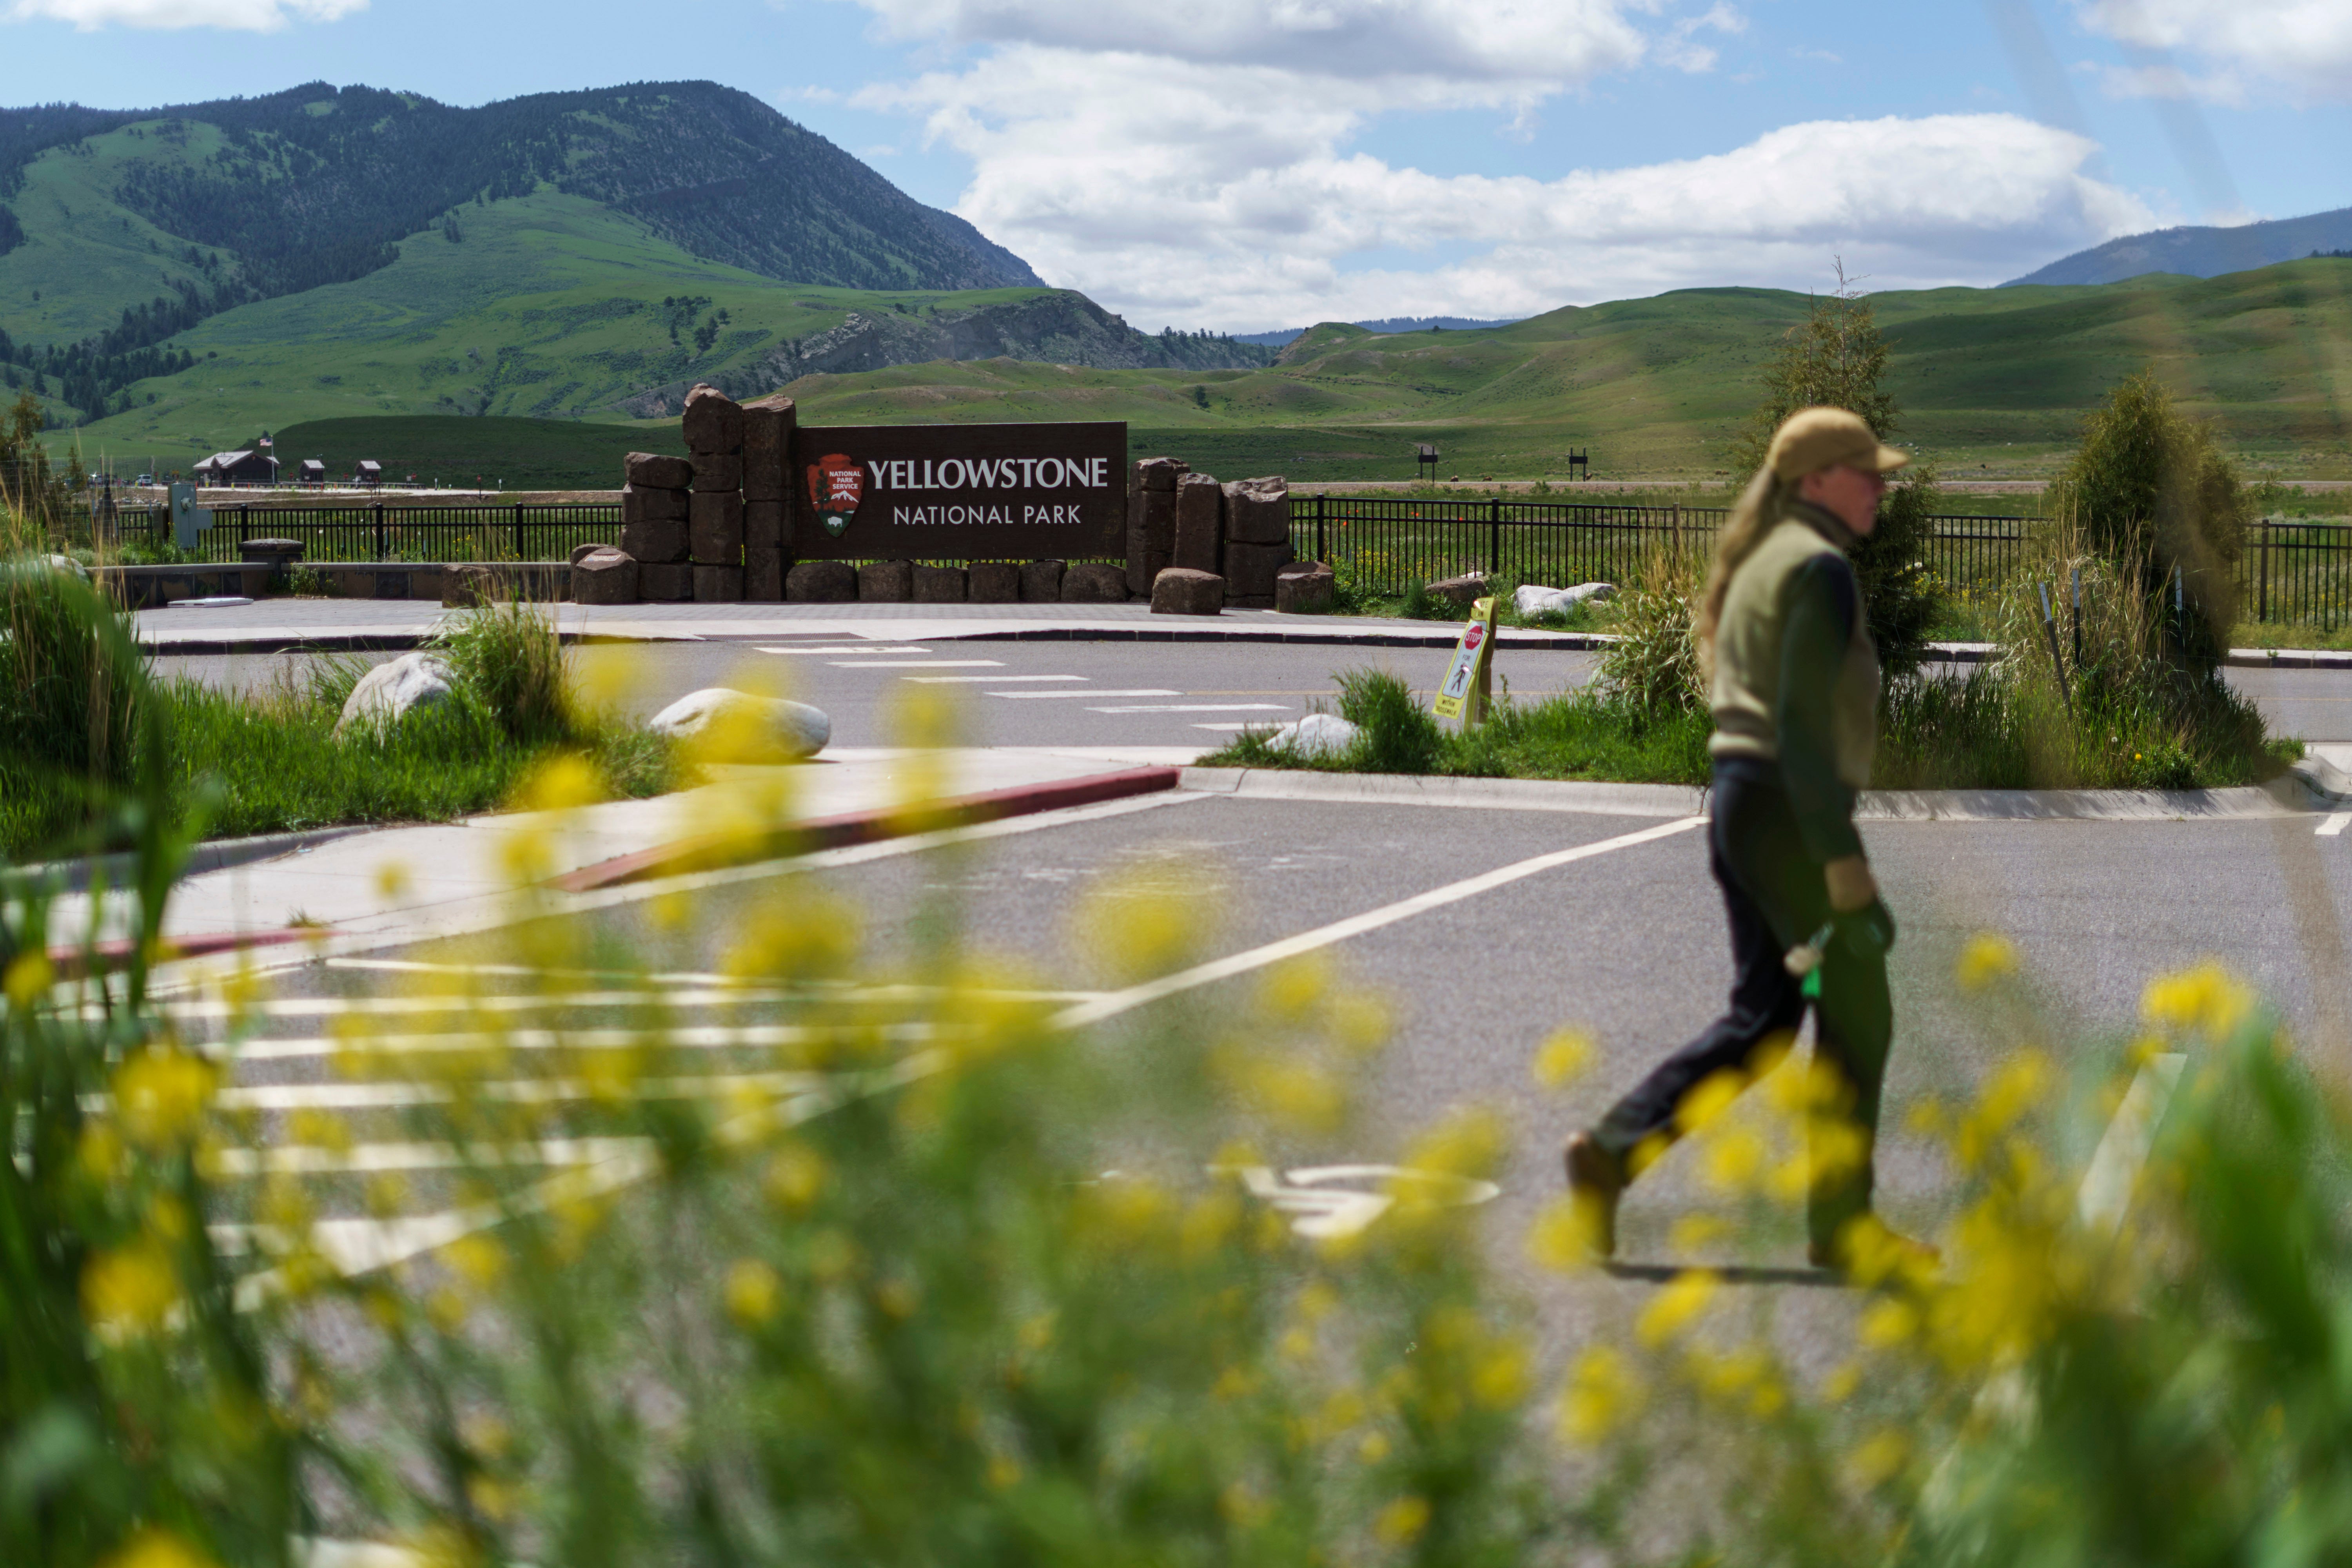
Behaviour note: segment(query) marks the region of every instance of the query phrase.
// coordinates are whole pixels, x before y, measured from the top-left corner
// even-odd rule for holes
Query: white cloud
[[[1726,154],[1637,168],[1572,173],[1558,179],[1434,175],[1344,150],[1361,122],[1352,99],[1307,90],[1292,72],[1010,46],[968,68],[864,94],[869,106],[921,110],[932,135],[971,159],[975,174],[956,210],[1055,282],[1079,289],[1141,323],[1246,329],[1390,314],[1513,314],[1703,284],[1816,285],[1834,251],[1879,288],[1999,281],[2046,258],[2155,222],[2137,198],[2083,174],[2092,142],[2005,113],[1790,125]],[[1429,267],[1349,270],[1352,258],[1401,252],[1430,255]],[[1435,108],[1451,95],[1433,86],[1424,105]]]
[[[148,29],[182,29],[205,27],[266,32],[278,30],[292,21],[330,22],[365,8],[369,0],[16,0],[7,15],[10,20],[46,19],[65,21],[86,32],[114,26]]]
[[[1078,53],[1148,55],[1189,63],[1276,68],[1297,75],[1363,80],[1413,77],[1449,80],[1486,101],[1553,90],[1640,61],[1650,42],[1627,14],[1653,11],[1658,0],[1201,0],[1178,9],[1160,0],[861,0],[890,36]],[[1738,24],[1729,8],[1718,5],[1703,21],[1711,26]],[[1689,33],[1670,34],[1670,45],[1687,51]]]
[[[2084,26],[2132,48],[2174,54],[2214,68],[2197,77],[2162,61],[2108,76],[2108,89],[2143,96],[2193,97],[2225,102],[2242,101],[2252,79],[2276,82],[2305,98],[2352,98],[2352,6],[2344,0],[2078,0],[2077,9]]]

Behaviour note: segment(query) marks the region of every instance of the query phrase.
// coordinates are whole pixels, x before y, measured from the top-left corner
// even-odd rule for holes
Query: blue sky
[[[2163,224],[2294,216],[2352,203],[2352,0],[1962,0],[1952,5],[1867,5],[1833,0],[1192,0],[1181,12],[1160,0],[715,0],[665,11],[598,0],[457,5],[455,0],[0,0],[0,102],[75,100],[116,108],[269,91],[313,79],[412,89],[456,103],[646,79],[711,78],[756,95],[860,155],[917,197],[962,213],[1056,283],[1083,289],[1139,325],[1256,330],[1319,319],[1439,312],[1496,316],[1704,284],[1822,285],[1836,256],[1874,288],[1994,283],[2110,236]]]

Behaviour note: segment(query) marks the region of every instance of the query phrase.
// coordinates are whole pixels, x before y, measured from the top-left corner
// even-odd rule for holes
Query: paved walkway
[[[386,827],[191,876],[173,893],[164,934],[184,941],[316,927],[333,933],[404,940],[451,935],[507,924],[543,907],[539,884],[567,872],[705,835],[740,829],[779,833],[799,823],[937,799],[1046,784],[1138,767],[1190,763],[1199,748],[1005,747],[918,752],[885,748],[836,750],[796,767],[719,767],[711,784],[652,799],[606,803],[571,812],[489,814],[453,824]],[[53,931],[85,930],[88,898],[70,893],[52,915]],[[102,927],[105,937],[120,937],[129,927],[118,903]]]

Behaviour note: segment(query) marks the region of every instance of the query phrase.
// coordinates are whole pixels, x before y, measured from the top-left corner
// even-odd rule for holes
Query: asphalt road
[[[2040,1043],[2086,1085],[2121,1059],[2148,978],[2218,954],[2280,1006],[2303,1050],[2344,1068],[2352,987],[2342,932],[2352,898],[2352,836],[2318,837],[2314,817],[2249,821],[1868,824],[1864,837],[1903,931],[1890,965],[1899,1015],[1880,1163],[1881,1209],[1900,1227],[1929,1234],[1953,1213],[1959,1187],[1933,1146],[1906,1130],[1906,1116],[1929,1097],[1966,1098],[2022,1042]],[[1527,1291],[1551,1352],[1645,1300],[1654,1278],[1551,1277],[1526,1262],[1519,1238],[1559,1185],[1558,1144],[1715,1016],[1730,973],[1702,834],[1686,830],[1543,871],[1330,945],[1348,989],[1387,998],[1395,1016],[1393,1042],[1357,1079],[1365,1114],[1346,1143],[1274,1150],[1282,1163],[1395,1162],[1419,1130],[1456,1106],[1494,1107],[1511,1129],[1499,1197],[1481,1213],[1497,1270]],[[592,945],[656,969],[709,971],[764,911],[807,912],[820,889],[856,910],[870,973],[887,973],[946,923],[982,950],[1016,956],[1056,987],[1105,987],[1087,894],[1103,886],[1140,890],[1146,899],[1199,898],[1207,914],[1202,957],[1236,955],[1501,867],[1657,826],[1652,819],[1591,815],[1162,796],[1147,806],[1031,819],[957,847],[890,848],[853,864],[761,874],[696,894],[690,912],[655,898],[541,923],[505,940],[469,939],[406,950],[406,958],[455,963]],[[1702,1198],[1693,1155],[1678,1151],[1636,1186],[1624,1209],[1623,1256],[1657,1268],[1740,1260],[1792,1269],[1802,1261],[1801,1218],[1794,1205],[1763,1207],[1712,1248],[1675,1247],[1669,1226]],[[1775,1333],[1806,1363],[1823,1367],[1843,1353],[1853,1298],[1766,1275],[1752,1287],[1780,1315]],[[1103,1030],[1110,1050],[1154,1017],[1250,1041],[1255,970],[1142,1005]],[[1953,975],[1961,944],[1986,928],[2007,931],[2024,954],[2024,1011],[1962,993]],[[1536,1087],[1528,1065],[1540,1040],[1562,1024],[1588,1028],[1601,1047],[1594,1070],[1563,1095]],[[402,977],[299,968],[280,978],[286,993],[399,988]],[[1137,1095],[1149,1102],[1150,1063],[1136,1061]]]
[[[1426,692],[1443,677],[1445,649],[1310,645],[938,640],[915,643],[780,637],[758,640],[586,646],[578,651],[584,679],[628,710],[647,715],[690,691],[712,685],[756,686],[816,704],[832,716],[836,744],[862,747],[894,743],[903,732],[894,720],[897,700],[916,690],[948,696],[958,713],[963,744],[989,745],[1216,746],[1245,723],[1277,724],[1300,717],[1318,700],[1330,707],[1339,673],[1368,667],[1392,670]],[[2314,741],[2352,740],[2352,673],[2231,668],[2229,680],[2261,704],[2273,731]],[[1496,654],[1497,685],[1528,699],[1552,695],[1591,679],[1596,655],[1505,648]],[[303,656],[221,655],[161,658],[158,668],[217,684],[262,685],[299,666]],[[392,655],[360,655],[373,663]]]

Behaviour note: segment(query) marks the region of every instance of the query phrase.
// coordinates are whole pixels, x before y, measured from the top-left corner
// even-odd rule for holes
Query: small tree
[[[1762,465],[1773,434],[1789,416],[1807,406],[1842,407],[1860,416],[1882,442],[1890,441],[1900,426],[1895,399],[1881,386],[1888,353],[1866,298],[1857,293],[1839,263],[1835,290],[1814,300],[1805,320],[1783,334],[1764,371],[1765,397],[1733,452],[1734,471],[1750,472]],[[1941,609],[1939,588],[1923,558],[1939,494],[1933,465],[1916,460],[1883,504],[1877,527],[1852,553],[1853,565],[1882,661],[1892,673],[1916,669]]]
[[[2183,414],[2150,369],[2116,384],[2105,405],[2085,416],[2081,447],[2052,489],[2052,514],[2079,530],[2093,550],[2138,574],[2145,593],[2165,593],[2179,576],[2187,620],[2169,641],[2172,653],[2189,663],[2210,668],[2227,647],[2235,616],[2235,571],[2255,509],[2253,498],[2205,423]],[[2171,616],[2153,616],[2150,624],[2159,637]]]

